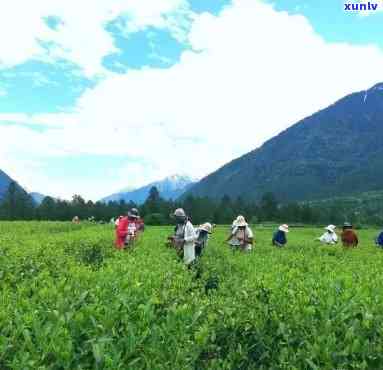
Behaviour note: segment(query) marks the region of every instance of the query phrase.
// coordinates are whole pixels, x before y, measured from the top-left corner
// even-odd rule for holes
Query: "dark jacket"
[[[383,230],[378,236],[376,240],[376,243],[378,246],[383,248]]]
[[[279,230],[274,233],[272,241],[273,245],[283,246],[284,245],[287,243],[286,233],[280,230]]]
[[[207,232],[203,230],[199,230],[197,233],[197,239],[195,243],[195,252],[197,257],[199,257],[202,255],[203,251],[206,246],[208,239],[208,234]]]

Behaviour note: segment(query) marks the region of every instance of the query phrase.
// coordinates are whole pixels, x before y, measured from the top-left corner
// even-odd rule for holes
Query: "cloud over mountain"
[[[128,162],[101,179],[97,187],[95,179],[84,180],[63,178],[55,183],[59,194],[79,192],[97,199],[108,189],[151,182],[168,174],[181,172],[201,177],[254,148],[300,119],[332,103],[339,97],[354,91],[363,90],[383,79],[383,51],[373,45],[361,46],[325,41],[312,27],[305,17],[275,10],[272,6],[256,0],[235,0],[217,15],[208,13],[194,14],[183,36],[189,48],[181,54],[180,61],[168,68],[151,68],[131,69],[123,74],[109,73],[92,88],[86,89],[72,110],[54,114],[24,115],[0,115],[0,120],[12,121],[15,125],[1,126],[0,133],[5,143],[0,150],[0,168],[9,168],[24,182],[45,193],[49,193],[47,175],[41,168],[46,158],[69,158],[76,164],[76,159],[84,155],[129,158]],[[96,28],[89,46],[89,54],[83,56],[80,50],[85,41],[80,38],[78,46],[75,42],[68,57],[92,73],[99,69],[102,56],[114,46],[107,35],[100,35]],[[137,23],[153,23],[159,18],[147,17],[138,11]],[[182,9],[175,1],[163,6],[165,14],[173,14],[171,9]],[[43,125],[47,130],[40,133],[17,123]],[[107,12],[96,7],[94,17],[100,21]],[[26,158],[33,163],[33,170],[20,166]],[[62,10],[63,17],[69,17],[71,10]],[[75,26],[75,33],[80,33],[82,29]],[[162,14],[162,8],[158,8],[156,14]],[[88,27],[93,31],[93,20]]]

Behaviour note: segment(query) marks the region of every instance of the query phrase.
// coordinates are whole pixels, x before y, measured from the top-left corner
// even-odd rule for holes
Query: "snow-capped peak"
[[[379,83],[375,85],[369,90],[383,90],[383,83]]]
[[[102,199],[102,201],[106,202],[111,201],[118,201],[122,199],[126,201],[133,201],[139,204],[143,203],[146,199],[152,186],[156,186],[161,196],[165,199],[177,199],[181,195],[196,182],[190,176],[181,174],[175,174],[170,176],[169,176],[160,181],[153,182],[144,186],[136,188],[130,191],[125,191],[117,193]]]
[[[169,180],[167,181],[175,183],[182,182],[189,182],[193,181],[191,177],[187,175],[174,174],[174,175],[169,176],[163,180]]]

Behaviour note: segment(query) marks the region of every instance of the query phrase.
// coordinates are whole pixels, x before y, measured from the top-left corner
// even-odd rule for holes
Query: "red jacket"
[[[119,223],[117,227],[117,233],[120,235],[126,235],[127,233],[129,221],[128,217],[124,216],[119,219]]]
[[[117,226],[115,231],[116,233],[116,239],[115,243],[117,249],[123,249],[125,245],[125,241],[128,233],[128,217],[124,216],[126,217],[121,217],[119,218],[119,222]]]
[[[357,246],[358,244],[358,238],[354,230],[350,229],[347,229],[343,231],[341,235],[341,239],[344,246]]]

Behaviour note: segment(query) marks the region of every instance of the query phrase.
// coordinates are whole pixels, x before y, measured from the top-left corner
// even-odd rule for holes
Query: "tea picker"
[[[197,258],[201,257],[202,254],[207,245],[209,237],[212,233],[212,225],[209,223],[205,223],[201,225],[196,229],[196,235],[197,237],[195,245],[195,253]]]
[[[356,233],[353,229],[353,227],[351,223],[345,222],[343,226],[343,230],[341,236],[342,243],[344,247],[349,248],[353,248],[357,247],[359,242],[358,237]]]
[[[289,231],[289,226],[286,224],[282,224],[284,225],[279,226],[278,230],[274,233],[272,240],[272,245],[273,245],[280,248],[285,246],[287,243],[287,234]]]
[[[383,249],[383,231],[381,231],[381,232],[378,236],[375,241],[377,246],[378,246],[378,247]]]
[[[238,250],[245,251],[251,251],[254,243],[254,236],[252,231],[245,220],[244,216],[238,216],[236,220],[234,221],[232,226],[232,230],[227,240],[232,247],[233,251]]]
[[[140,230],[139,228],[139,224],[138,220],[140,219],[138,211],[135,207],[128,212],[128,216],[127,235],[125,241],[125,246],[128,247],[132,247],[133,244],[137,238]]]
[[[336,227],[335,225],[329,225],[325,228],[326,232],[321,236],[315,240],[319,241],[324,244],[333,245],[337,243],[338,243],[338,237],[335,231]]]
[[[175,248],[180,256],[183,256],[183,260],[186,265],[190,265],[194,262],[195,258],[195,243],[197,236],[194,228],[188,217],[183,209],[179,208],[174,211],[173,215],[176,225],[174,230],[174,234],[168,238],[168,245]]]

